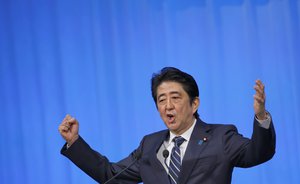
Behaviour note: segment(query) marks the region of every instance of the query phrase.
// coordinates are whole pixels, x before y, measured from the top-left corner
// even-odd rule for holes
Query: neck
[[[176,131],[170,131],[177,136],[181,135],[187,131],[193,124],[196,118],[194,116],[191,121],[190,120],[187,126],[188,127],[183,128],[185,129],[180,130],[177,132],[178,131],[174,132]]]

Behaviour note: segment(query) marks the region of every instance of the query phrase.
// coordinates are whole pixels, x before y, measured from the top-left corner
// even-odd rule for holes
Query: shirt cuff
[[[66,149],[69,149],[72,145],[73,144],[78,140],[79,136],[78,134],[71,140],[74,141],[70,146],[67,142],[66,145]]]
[[[259,126],[266,129],[269,129],[271,122],[271,117],[269,113],[267,111],[267,118],[264,120],[259,120],[255,115],[255,119],[259,122]]]

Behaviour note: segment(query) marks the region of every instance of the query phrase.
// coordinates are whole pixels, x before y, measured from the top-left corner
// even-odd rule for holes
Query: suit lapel
[[[181,174],[179,178],[179,183],[186,183],[187,180],[194,166],[195,162],[201,153],[205,148],[207,144],[206,141],[210,139],[210,134],[207,132],[211,129],[210,128],[207,124],[198,119],[195,126],[193,131],[183,159],[182,165]]]
[[[157,157],[157,153],[160,147],[167,138],[169,135],[169,131],[167,130],[162,132],[162,135],[157,136],[157,140],[152,141],[156,144],[154,144],[151,152],[149,155],[149,161],[153,169],[152,171],[154,175],[153,177],[156,177],[158,183],[169,183],[169,180],[168,175],[165,169]]]

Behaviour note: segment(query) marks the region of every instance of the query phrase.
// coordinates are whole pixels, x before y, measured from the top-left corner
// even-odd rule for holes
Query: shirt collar
[[[182,134],[180,135],[176,135],[170,131],[168,132],[170,132],[170,136],[168,141],[168,145],[170,145],[174,137],[179,136],[183,137],[187,142],[189,142],[191,135],[193,131],[195,125],[197,121],[197,119],[195,119],[191,127]]]

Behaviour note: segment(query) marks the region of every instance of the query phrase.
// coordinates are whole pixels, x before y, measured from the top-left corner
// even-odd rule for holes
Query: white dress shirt
[[[168,173],[168,170],[170,159],[171,152],[174,146],[174,141],[172,141],[174,137],[179,136],[177,135],[176,135],[170,131],[170,137],[166,140],[163,143],[157,153],[157,157]],[[180,148],[181,156],[181,163],[185,153],[186,149],[190,139],[192,133],[197,120],[195,119],[191,127],[181,135],[179,135],[185,139],[185,141],[181,144]],[[165,163],[165,159],[163,156],[163,152],[164,150],[168,150],[169,151],[169,155],[166,160],[166,164]],[[166,166],[167,163],[168,166]]]

